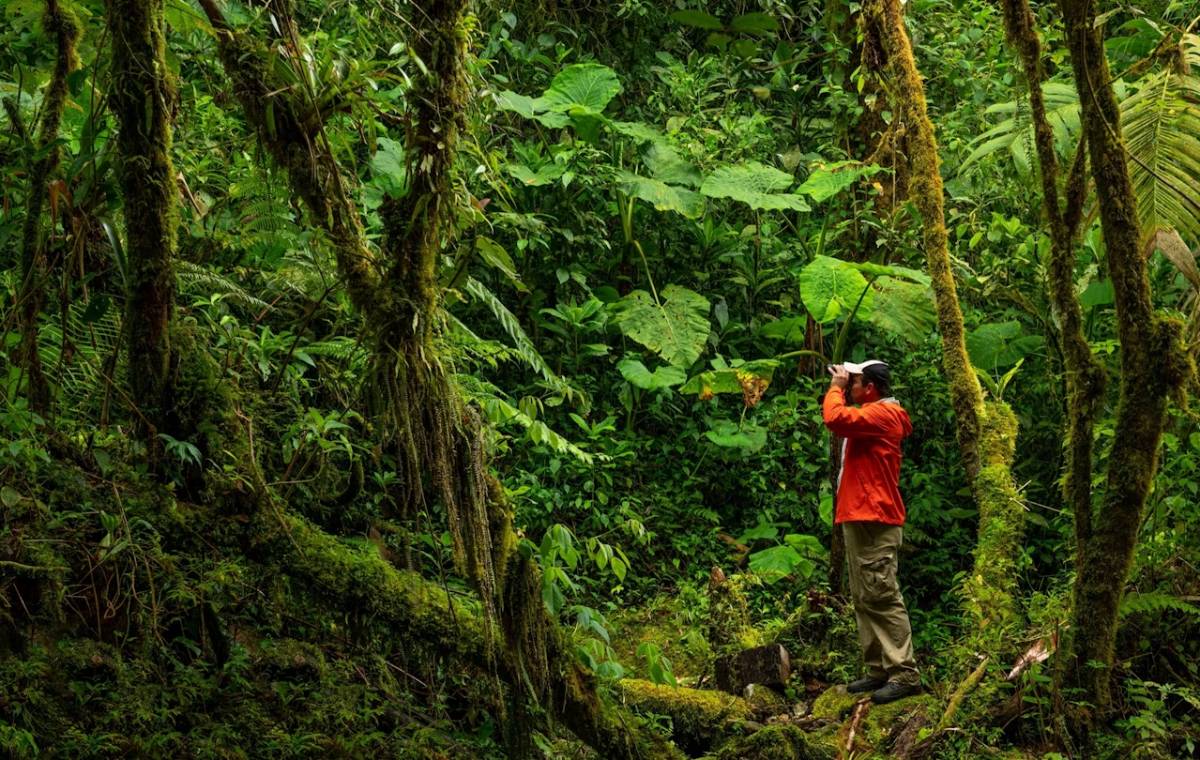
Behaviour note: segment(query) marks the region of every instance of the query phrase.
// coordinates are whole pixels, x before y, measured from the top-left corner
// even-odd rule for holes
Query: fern
[[[476,279],[468,278],[465,290],[474,298],[485,305],[497,320],[512,342],[517,353],[527,364],[543,378],[550,388],[559,393],[565,398],[583,406],[587,404],[586,395],[559,376],[549,366],[533,344],[515,316],[495,295]]]
[[[231,280],[203,266],[185,261],[176,261],[176,278],[181,291],[209,295],[219,292],[224,300],[247,309],[255,311],[265,311],[271,307],[268,303],[251,295]]]
[[[64,327],[59,319],[47,319],[39,325],[38,352],[49,378],[59,388],[59,401],[65,410],[79,413],[88,402],[96,397],[96,388],[106,386],[108,381],[103,374],[104,363],[110,358],[120,339],[121,323],[118,309],[111,305],[102,315],[85,322],[83,317],[88,308],[86,303],[72,303],[67,310],[65,330],[66,348],[64,353]],[[119,367],[114,374],[120,374]]]
[[[1190,603],[1170,594],[1158,592],[1139,593],[1134,592],[1126,594],[1122,600],[1119,612],[1121,617],[1137,614],[1161,615],[1169,611],[1180,612],[1192,617],[1200,618],[1200,607]]]
[[[1134,159],[1131,172],[1143,229],[1149,232],[1159,228],[1174,228],[1192,248],[1200,243],[1200,74],[1187,72],[1200,72],[1200,35],[1183,35],[1179,48],[1182,65],[1170,66],[1150,76],[1142,87],[1122,104],[1122,123],[1127,148]]]
[[[1178,44],[1178,58],[1161,71],[1150,74],[1134,85],[1132,94],[1121,101],[1121,122],[1143,230],[1150,232],[1159,228],[1176,229],[1192,248],[1200,243],[1200,133],[1200,74],[1200,36],[1185,33]],[[1025,174],[1032,165],[1032,124],[1022,116],[1020,101],[991,105],[986,113],[1009,116],[972,141],[973,149],[961,165],[960,172],[967,172],[983,157],[1008,148],[1019,170]],[[1080,127],[1078,96],[1074,87],[1061,81],[1042,84],[1048,119],[1054,131],[1057,150],[1064,155],[1078,142]]]

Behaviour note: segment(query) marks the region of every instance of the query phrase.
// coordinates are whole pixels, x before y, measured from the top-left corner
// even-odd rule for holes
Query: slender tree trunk
[[[1103,716],[1110,704],[1110,679],[1120,602],[1133,557],[1143,507],[1153,478],[1166,417],[1168,396],[1182,385],[1194,368],[1182,343],[1182,324],[1155,314],[1141,244],[1141,233],[1121,133],[1120,118],[1093,0],[1060,0],[1071,63],[1081,106],[1081,115],[1099,207],[1108,267],[1114,286],[1118,338],[1121,346],[1121,381],[1114,441],[1109,458],[1105,492],[1099,512],[1086,520],[1089,532],[1079,537],[1070,655],[1073,659],[1071,680]]]
[[[176,83],[166,64],[162,0],[107,0],[108,22],[112,35],[112,77],[111,106],[118,120],[119,174],[123,197],[129,276],[126,324],[131,394],[145,421],[142,432],[156,449],[155,433],[176,432],[172,420],[175,403],[170,332],[175,300],[175,283],[172,264],[176,248],[177,206],[178,192],[171,157],[172,133],[171,120],[176,101]]]
[[[1083,331],[1082,311],[1075,288],[1075,242],[1085,196],[1086,138],[1079,146],[1064,187],[1065,207],[1060,204],[1059,175],[1054,133],[1047,117],[1042,90],[1042,48],[1028,0],[1002,0],[1007,34],[1020,59],[1027,82],[1043,193],[1043,206],[1050,232],[1051,248],[1048,271],[1050,304],[1054,315],[1066,373],[1067,405],[1066,467],[1062,486],[1065,500],[1074,515],[1078,544],[1085,543],[1091,531],[1091,485],[1094,425],[1106,383],[1105,369],[1094,357]]]
[[[943,209],[943,191],[933,125],[928,116],[923,84],[915,62],[899,0],[870,0],[864,6],[864,15],[879,31],[897,122],[892,129],[904,131],[911,174],[907,196],[921,214],[927,265],[934,290],[943,349],[943,362],[957,423],[957,432],[964,465],[979,511],[979,531],[973,568],[962,588],[969,633],[963,639],[968,651],[1003,646],[1006,631],[1017,621],[1015,563],[1023,530],[1024,512],[1011,471],[1017,431],[1016,419],[1008,406],[998,401],[985,403],[965,347],[963,320],[951,267]]]
[[[22,332],[18,361],[27,374],[27,395],[32,409],[43,414],[48,412],[50,404],[50,390],[42,368],[37,344],[39,315],[45,300],[46,259],[41,218],[48,192],[49,177],[58,166],[61,151],[57,144],[60,123],[68,94],[68,75],[80,65],[75,47],[81,32],[78,21],[70,11],[61,7],[57,0],[47,0],[43,24],[46,33],[54,39],[57,46],[55,64],[43,103],[41,122],[36,142],[38,152],[44,154],[33,165],[22,235],[22,278],[19,298]]]

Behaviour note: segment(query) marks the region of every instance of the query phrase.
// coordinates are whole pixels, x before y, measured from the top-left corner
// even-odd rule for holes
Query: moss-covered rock
[[[711,756],[712,760],[829,760],[834,757],[834,753],[820,744],[811,740],[810,736],[797,726],[786,724],[768,726],[747,736],[734,739],[722,746],[718,752]]]
[[[838,685],[827,690],[814,701],[811,711],[812,717],[822,719],[839,719],[847,715],[857,702],[869,699],[869,695],[859,695],[847,693],[845,685]]]

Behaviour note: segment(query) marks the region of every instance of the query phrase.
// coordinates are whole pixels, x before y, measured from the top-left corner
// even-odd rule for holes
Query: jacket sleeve
[[[891,422],[885,417],[870,414],[860,409],[847,406],[845,402],[845,391],[841,389],[830,389],[825,396],[823,406],[823,417],[826,427],[837,436],[846,438],[886,435],[891,427]]]

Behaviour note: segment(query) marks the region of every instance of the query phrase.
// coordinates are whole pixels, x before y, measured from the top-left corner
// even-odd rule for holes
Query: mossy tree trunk
[[[408,194],[381,207],[385,236],[378,256],[368,246],[358,211],[346,192],[344,174],[324,134],[324,115],[313,110],[310,98],[281,82],[270,65],[271,50],[248,35],[229,26],[215,0],[199,0],[217,35],[219,54],[247,119],[272,157],[287,170],[292,185],[310,211],[313,222],[327,234],[342,278],[363,321],[372,349],[368,391],[371,421],[399,464],[402,491],[395,500],[410,517],[439,503],[447,514],[459,569],[474,582],[485,610],[480,628],[463,633],[480,637],[485,658],[509,686],[512,712],[503,721],[513,754],[528,754],[533,722],[527,708],[536,706],[607,758],[675,758],[680,753],[642,728],[636,718],[600,700],[593,675],[576,660],[571,646],[541,602],[541,577],[537,564],[517,553],[511,511],[500,484],[486,472],[483,425],[477,413],[463,402],[441,362],[436,342],[441,312],[437,266],[440,253],[453,243],[455,200],[453,188],[454,155],[470,94],[466,70],[466,3],[462,0],[416,2],[413,17],[418,22],[409,46],[425,66],[406,98],[412,104],[406,137]],[[438,610],[400,610],[396,622],[433,615],[451,631],[455,623]],[[346,593],[355,593],[353,584],[339,583]]]
[[[1106,384],[1105,370],[1093,355],[1084,333],[1082,311],[1075,287],[1075,243],[1086,193],[1086,138],[1079,144],[1061,195],[1059,188],[1060,176],[1053,130],[1047,117],[1041,85],[1043,77],[1041,42],[1036,29],[1036,21],[1027,0],[1003,0],[1002,6],[1007,35],[1019,57],[1029,90],[1031,119],[1034,127],[1043,196],[1042,201],[1050,232],[1051,250],[1048,269],[1049,301],[1055,318],[1066,377],[1067,399],[1066,417],[1065,470],[1062,486],[1065,501],[1074,516],[1077,537],[1087,537],[1091,531],[1091,489],[1094,425]]]
[[[35,161],[30,174],[30,186],[21,240],[22,262],[22,277],[19,297],[22,332],[18,362],[27,374],[27,393],[31,409],[43,414],[48,412],[50,404],[50,389],[43,371],[38,350],[38,319],[45,300],[47,265],[43,235],[42,214],[49,191],[48,183],[60,160],[60,149],[57,144],[60,124],[69,91],[68,75],[80,66],[75,47],[80,35],[79,24],[75,16],[55,0],[47,0],[43,23],[44,30],[56,43],[55,63],[42,105],[41,120],[35,144],[36,151],[42,157]]]
[[[923,84],[913,56],[899,0],[870,0],[864,6],[865,22],[878,30],[889,84],[896,121],[892,131],[904,134],[910,178],[906,194],[922,217],[924,246],[935,297],[943,351],[943,362],[955,416],[962,459],[979,511],[979,532],[973,569],[962,589],[965,609],[970,619],[964,645],[967,650],[989,649],[1004,642],[1004,632],[1017,621],[1015,564],[1024,525],[1023,509],[1011,471],[1017,427],[1012,411],[1000,401],[986,402],[966,351],[963,320],[952,270],[943,210],[943,190],[933,125],[928,116]]]
[[[1142,511],[1154,475],[1170,395],[1179,389],[1193,370],[1183,343],[1181,322],[1155,314],[1144,258],[1135,198],[1121,135],[1120,116],[1093,0],[1060,0],[1071,64],[1081,106],[1081,120],[1098,202],[1108,267],[1114,289],[1121,372],[1115,432],[1106,475],[1105,493],[1095,514],[1087,504],[1078,539],[1070,648],[1070,682],[1084,690],[1084,698],[1104,714],[1109,706],[1111,669],[1121,598],[1132,561]]]
[[[109,103],[118,121],[119,175],[123,198],[129,285],[125,324],[132,400],[139,406],[140,433],[148,439],[152,451],[157,450],[156,433],[178,433],[172,421],[174,404],[173,367],[170,332],[175,302],[174,258],[176,247],[178,192],[171,156],[172,116],[176,103],[176,84],[166,62],[162,0],[107,0],[107,18],[112,40],[112,85]]]

